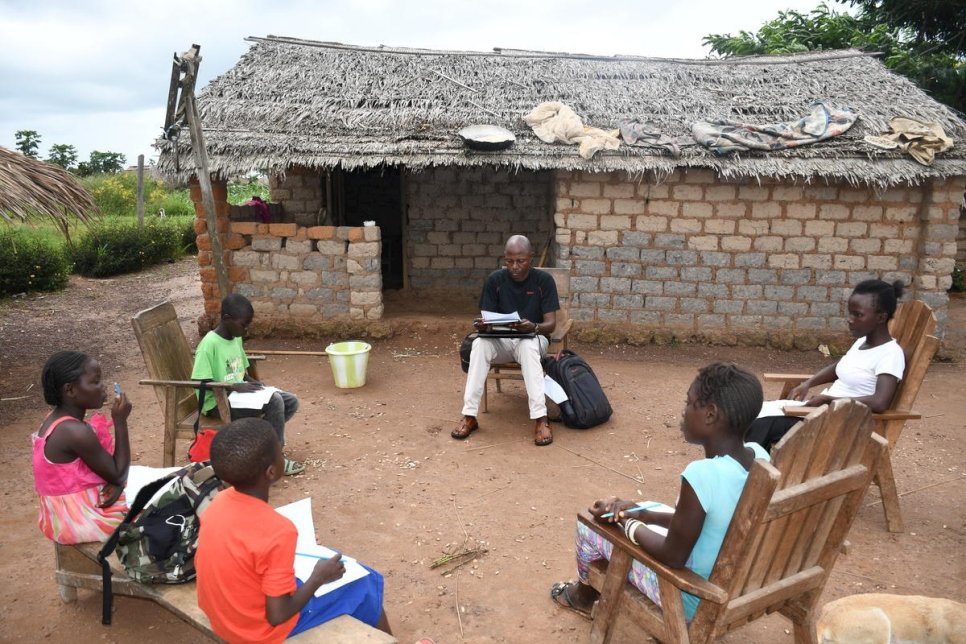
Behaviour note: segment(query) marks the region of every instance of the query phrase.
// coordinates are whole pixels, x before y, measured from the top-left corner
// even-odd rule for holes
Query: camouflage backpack
[[[222,486],[208,461],[188,464],[177,472],[149,484],[140,490],[123,521],[107,541],[97,556],[101,564],[104,587],[104,624],[110,624],[111,586],[111,570],[107,559],[115,550],[129,577],[141,583],[158,583],[173,584],[189,582],[195,578],[194,556],[197,546],[199,527],[198,517]],[[152,497],[172,480],[173,482],[153,502]]]

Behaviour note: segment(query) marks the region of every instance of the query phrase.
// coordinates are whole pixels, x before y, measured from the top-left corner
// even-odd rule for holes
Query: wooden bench
[[[129,578],[116,558],[112,558],[112,587],[115,594],[142,598],[154,601],[212,639],[219,640],[212,630],[207,617],[197,605],[195,586],[194,582],[173,585],[159,584],[142,584]],[[91,589],[100,592],[102,588],[101,566],[96,562],[101,543],[85,543],[74,546],[55,544],[56,578],[61,598],[66,603],[77,599],[77,588]],[[360,642],[375,644],[396,644],[397,639],[350,616],[344,615],[308,630],[288,640],[296,644],[307,644],[315,642],[331,644],[352,644]]]

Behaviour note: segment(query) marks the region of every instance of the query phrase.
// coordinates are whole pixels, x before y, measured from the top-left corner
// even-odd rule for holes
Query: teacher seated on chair
[[[534,443],[539,446],[550,445],[553,440],[552,432],[547,416],[543,372],[541,360],[549,345],[549,336],[556,327],[556,311],[560,308],[555,282],[550,274],[531,267],[534,255],[530,241],[523,235],[514,235],[507,240],[504,251],[505,267],[492,272],[485,281],[479,305],[482,310],[497,313],[519,313],[520,321],[509,324],[511,333],[519,333],[521,337],[479,337],[473,341],[464,395],[463,417],[459,425],[451,434],[453,438],[462,440],[478,429],[477,415],[491,364],[519,363],[528,396],[530,418],[535,421]],[[478,318],[473,325],[482,334],[493,333],[493,326]]]

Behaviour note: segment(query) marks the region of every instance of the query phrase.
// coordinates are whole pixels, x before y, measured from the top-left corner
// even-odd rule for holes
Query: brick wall
[[[319,214],[325,206],[321,175],[320,171],[299,167],[293,167],[288,169],[284,177],[273,175],[269,178],[270,200],[274,202],[280,202],[284,203],[285,221],[295,223],[304,226],[311,226],[315,225],[323,220],[325,214]]]
[[[259,318],[305,321],[307,326],[314,322],[333,319],[374,320],[382,318],[381,232],[378,227],[301,226],[295,223],[229,222],[226,185],[221,181],[212,181],[221,240],[231,291],[249,297]],[[196,210],[195,226],[205,310],[209,323],[220,314],[220,298],[203,204],[197,181],[192,181],[191,194]]]
[[[553,192],[554,188],[553,174],[549,172],[511,172],[489,168],[430,168],[429,169],[407,175],[405,181],[408,222],[409,283],[414,288],[460,288],[478,291],[487,275],[499,267],[506,239],[513,234],[527,235],[539,253],[552,233]]]
[[[659,183],[649,176],[635,183],[622,174],[558,173],[556,184],[557,265],[572,269],[571,316],[578,320],[595,320],[693,332],[841,332],[847,297],[855,283],[868,278],[901,279],[910,285],[911,296],[926,301],[936,312],[942,329],[955,254],[959,203],[965,186],[963,177],[920,187],[900,187],[880,192],[843,185],[807,185],[773,181],[726,181],[707,170],[678,171]]]

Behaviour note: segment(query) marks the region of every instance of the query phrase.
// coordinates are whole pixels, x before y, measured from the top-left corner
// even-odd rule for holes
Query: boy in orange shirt
[[[390,633],[389,625],[382,607],[383,577],[368,567],[369,575],[318,597],[313,594],[322,585],[341,578],[345,571],[340,555],[318,562],[309,578],[303,583],[294,576],[294,562],[297,533],[295,525],[268,505],[269,488],[284,475],[284,463],[281,446],[271,425],[262,418],[244,418],[233,422],[217,434],[211,445],[211,460],[216,474],[231,487],[218,494],[203,514],[196,557],[198,605],[208,616],[215,634],[229,642],[281,642],[288,637],[343,614],[348,614]]]

